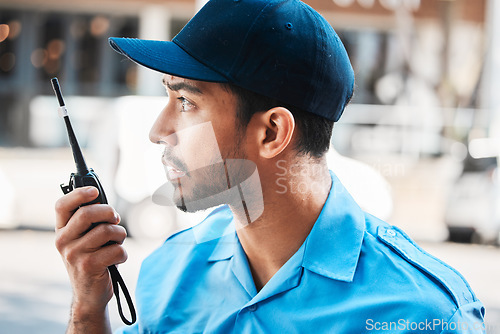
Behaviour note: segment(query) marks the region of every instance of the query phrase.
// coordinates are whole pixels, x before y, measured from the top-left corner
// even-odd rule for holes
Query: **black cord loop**
[[[122,277],[121,276],[115,265],[113,265],[108,267],[110,274],[112,282],[113,289],[117,302],[119,314],[123,322],[127,325],[133,325],[136,321],[136,313],[131,297]],[[121,302],[119,292],[120,286],[122,290],[125,298],[129,307],[131,318],[130,322],[124,315],[122,309]]]

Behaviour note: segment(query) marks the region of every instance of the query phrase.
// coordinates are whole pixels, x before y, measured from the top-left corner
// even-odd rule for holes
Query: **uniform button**
[[[392,237],[396,236],[396,232],[392,230],[388,230],[387,233],[388,235]]]
[[[248,306],[248,310],[251,312],[253,312],[257,310],[257,305],[255,304]]]

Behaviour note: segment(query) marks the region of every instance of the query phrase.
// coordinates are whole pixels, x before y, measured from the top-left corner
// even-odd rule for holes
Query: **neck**
[[[258,219],[248,224],[246,215],[232,207],[238,236],[242,246],[247,256],[257,290],[261,289],[269,280],[288,260],[300,247],[307,237],[319,215],[328,196],[331,185],[331,179],[326,162],[323,158],[318,162],[290,163],[284,160],[275,161],[272,166],[264,166],[258,169],[268,172],[260,174],[264,203],[263,213]]]

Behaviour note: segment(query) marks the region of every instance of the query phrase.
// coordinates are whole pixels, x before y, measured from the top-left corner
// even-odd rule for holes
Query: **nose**
[[[173,116],[169,111],[169,105],[168,103],[157,118],[150,131],[149,136],[150,141],[157,144],[161,144],[168,145],[174,147],[177,143],[177,136],[175,130],[175,120]]]

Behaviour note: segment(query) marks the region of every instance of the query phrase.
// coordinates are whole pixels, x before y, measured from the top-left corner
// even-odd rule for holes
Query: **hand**
[[[55,244],[62,257],[67,269],[73,289],[73,298],[72,315],[73,321],[84,322],[100,322],[100,318],[107,318],[106,306],[113,294],[113,289],[107,267],[114,264],[126,262],[127,256],[122,244],[127,235],[125,229],[119,225],[120,217],[112,207],[106,204],[96,204],[79,207],[83,204],[90,202],[98,196],[98,190],[94,187],[81,187],[74,190],[58,200],[55,207],[56,213],[56,237]],[[92,223],[101,223],[91,229]],[[106,245],[110,240],[116,243]]]

